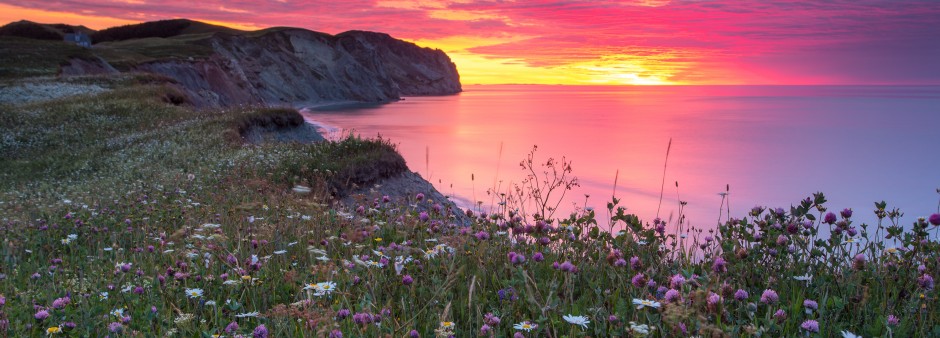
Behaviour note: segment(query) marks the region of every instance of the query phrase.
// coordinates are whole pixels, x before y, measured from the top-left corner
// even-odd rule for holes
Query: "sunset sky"
[[[244,29],[257,29],[274,26],[293,26],[334,34],[349,30],[376,30],[424,46],[442,49],[457,63],[463,84],[522,83],[559,84],[940,84],[940,1],[844,0],[808,2],[802,1],[677,0],[571,1],[456,0],[450,1],[394,0],[348,1],[305,0],[125,0],[65,1],[0,0],[0,24],[23,19],[45,23],[83,24],[95,30],[125,24],[175,18],[187,18]]]

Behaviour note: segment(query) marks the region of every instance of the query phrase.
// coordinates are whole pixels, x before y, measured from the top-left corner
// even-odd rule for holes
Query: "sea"
[[[824,193],[831,211],[852,208],[856,223],[877,224],[873,202],[884,201],[903,212],[902,225],[940,210],[940,86],[575,86],[553,85],[468,85],[459,95],[407,97],[397,102],[371,106],[337,106],[303,111],[306,119],[332,138],[354,135],[383,138],[395,143],[410,167],[463,207],[481,211],[500,207],[500,193],[513,194],[529,173],[519,164],[532,152],[537,176],[543,177],[549,158],[557,164],[570,163],[570,177],[576,177],[578,186],[553,192],[551,203],[559,205],[552,217],[567,217],[570,213],[594,210],[602,222],[607,216],[607,204],[615,196],[626,210],[648,223],[657,217],[676,225],[681,212],[686,226],[708,229],[730,217],[743,218],[754,206],[788,209],[816,192]]]

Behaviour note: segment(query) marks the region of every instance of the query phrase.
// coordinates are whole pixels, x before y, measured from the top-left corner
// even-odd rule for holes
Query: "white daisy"
[[[190,289],[186,289],[185,292],[188,297],[193,298],[198,298],[202,296],[203,294],[203,290],[198,288],[194,288]]]
[[[583,328],[587,328],[587,324],[591,323],[590,322],[587,316],[576,316],[569,314],[569,315],[562,316],[564,320],[572,324],[582,326]]]
[[[261,314],[259,313],[261,312],[254,311],[256,312],[250,312],[246,313],[236,314],[235,317],[239,318],[256,317]]]
[[[812,276],[808,275],[796,276],[793,277],[793,278],[798,281],[803,281],[808,282],[812,280]]]
[[[287,253],[287,251],[285,250],[277,250],[279,251],[274,251],[273,254],[278,255],[282,255]]]
[[[637,309],[641,309],[645,307],[659,308],[661,305],[660,303],[652,300],[633,299],[633,304],[637,306]]]
[[[848,331],[841,331],[842,337],[845,338],[862,338],[862,336],[858,335],[855,334]]]
[[[523,330],[527,332],[529,332],[534,329],[537,328],[537,325],[533,323],[527,321],[523,321],[525,322],[518,323],[514,325],[514,328],[518,330]]]
[[[318,296],[328,295],[335,291],[336,287],[336,283],[331,281],[323,282],[313,284],[309,284],[303,289],[308,290],[314,290],[314,295],[320,297]]]
[[[651,329],[648,325],[644,324],[637,324],[633,321],[629,322],[630,326],[630,330],[633,332],[644,336],[649,334],[651,330]]]

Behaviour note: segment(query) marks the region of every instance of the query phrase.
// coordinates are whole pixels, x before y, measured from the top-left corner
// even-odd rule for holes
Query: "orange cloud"
[[[100,28],[130,23],[183,17],[248,30],[276,26],[294,26],[334,34],[353,29],[379,31],[426,46],[445,50],[454,59],[465,83],[657,84],[940,84],[940,68],[935,61],[940,43],[940,7],[927,2],[911,2],[901,6],[890,0],[853,1],[841,0],[812,4],[799,1],[745,2],[734,0],[629,0],[556,1],[416,0],[281,0],[264,2],[215,0],[113,0],[34,2],[0,0],[0,21],[27,19],[42,22],[60,22]]]

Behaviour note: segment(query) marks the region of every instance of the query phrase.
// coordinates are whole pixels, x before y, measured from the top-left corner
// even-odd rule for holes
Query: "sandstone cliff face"
[[[197,43],[211,47],[214,53],[207,58],[188,60],[177,59],[147,62],[134,66],[131,71],[148,72],[172,78],[179,87],[188,93],[192,102],[198,106],[224,106],[241,104],[298,105],[340,101],[385,102],[396,100],[403,95],[441,95],[459,93],[461,88],[456,67],[444,52],[417,46],[380,33],[353,31],[334,36],[301,29],[284,28],[246,34],[232,34],[218,33]]]

